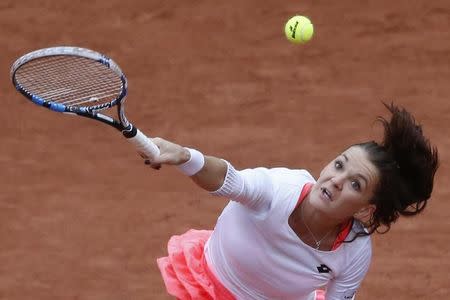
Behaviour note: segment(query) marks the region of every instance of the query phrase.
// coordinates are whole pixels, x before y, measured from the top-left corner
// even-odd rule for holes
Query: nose
[[[342,190],[343,185],[345,177],[339,174],[331,178],[331,181],[334,187],[338,190]]]

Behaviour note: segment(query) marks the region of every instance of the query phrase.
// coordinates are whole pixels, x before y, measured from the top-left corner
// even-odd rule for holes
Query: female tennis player
[[[152,139],[162,152],[160,156],[149,164],[158,169],[162,164],[175,165],[199,186],[214,195],[231,199],[221,214],[213,231],[203,230],[192,230],[168,240],[168,257],[159,258],[157,262],[163,277],[168,293],[179,299],[309,299],[349,300],[355,298],[355,294],[368,270],[371,259],[371,235],[374,231],[385,233],[400,215],[413,216],[423,211],[432,192],[434,176],[438,166],[438,151],[423,134],[420,126],[409,112],[392,104],[385,105],[392,114],[390,120],[379,118],[384,127],[384,140],[380,143],[371,141],[350,146],[324,167],[316,181],[307,170],[280,168],[256,168],[237,171],[229,161],[210,156],[205,156],[197,150],[186,148],[160,138]]]

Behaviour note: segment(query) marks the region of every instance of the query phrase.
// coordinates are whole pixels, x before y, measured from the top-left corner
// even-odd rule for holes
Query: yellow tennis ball
[[[300,16],[296,15],[298,16],[294,16],[288,20],[285,26],[285,34],[287,39],[293,43],[299,44],[303,44],[309,41],[312,37],[314,32],[314,28],[312,23],[306,16]]]

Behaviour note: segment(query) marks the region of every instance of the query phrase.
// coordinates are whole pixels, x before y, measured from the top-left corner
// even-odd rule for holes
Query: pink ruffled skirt
[[[176,235],[171,237],[168,243],[168,256],[157,259],[157,263],[163,278],[168,293],[181,300],[235,300],[236,298],[221,284],[208,267],[204,254],[204,246],[213,232],[209,230],[194,230],[192,229],[181,235]],[[316,290],[316,300],[325,300],[325,293],[320,290]]]
[[[195,230],[191,229],[182,235],[176,235],[171,237],[168,243],[168,256],[160,258],[156,261],[162,275],[166,288],[169,294],[174,296],[178,299],[185,300],[195,299],[202,300],[220,299],[227,300],[234,300],[235,298],[215,277],[210,270],[207,264],[204,254],[204,247],[212,232],[208,230]]]

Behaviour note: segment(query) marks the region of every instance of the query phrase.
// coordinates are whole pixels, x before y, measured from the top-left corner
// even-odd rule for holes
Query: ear
[[[353,215],[354,218],[360,221],[364,224],[368,223],[371,219],[373,214],[374,213],[376,208],[375,204],[369,204],[361,209]]]

